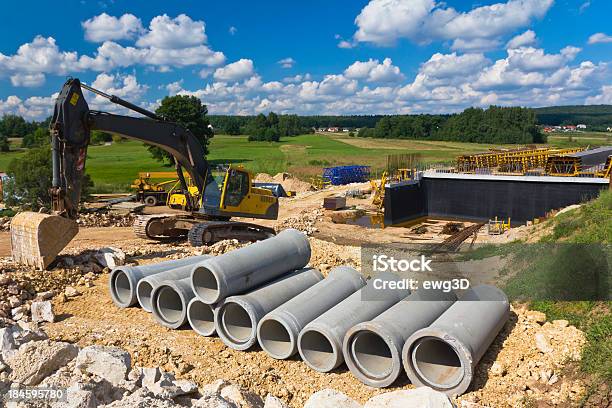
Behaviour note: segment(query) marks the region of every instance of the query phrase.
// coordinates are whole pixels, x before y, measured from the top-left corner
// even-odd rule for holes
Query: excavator
[[[82,83],[77,78],[69,78],[63,86],[55,102],[54,113],[50,124],[52,160],[51,210],[49,214],[25,211],[14,216],[11,225],[11,246],[13,259],[17,262],[41,269],[48,267],[59,253],[74,237],[78,231],[77,221],[82,183],[91,131],[99,130],[156,146],[171,154],[174,159],[177,177],[184,191],[197,191],[186,195],[191,213],[186,215],[168,214],[142,215],[135,220],[134,229],[137,236],[148,239],[167,240],[187,237],[191,245],[198,246],[210,244],[225,239],[237,239],[241,241],[255,241],[273,236],[276,232],[271,228],[245,222],[229,221],[233,217],[264,219],[277,219],[279,203],[277,197],[268,189],[254,187],[252,174],[241,167],[230,166],[222,177],[215,177],[206,159],[202,145],[189,129],[114,95],[110,95]],[[83,95],[83,88],[116,104],[145,116],[141,117],[126,116],[90,109]],[[189,189],[183,170],[187,173],[197,189]]]

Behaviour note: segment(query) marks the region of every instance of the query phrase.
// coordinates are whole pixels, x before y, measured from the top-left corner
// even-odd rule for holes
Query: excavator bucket
[[[15,262],[36,267],[41,270],[46,268],[56,257],[59,253],[74,237],[79,230],[76,221],[56,215],[52,215],[33,212],[22,212],[15,215],[11,222],[11,247],[12,257]]]

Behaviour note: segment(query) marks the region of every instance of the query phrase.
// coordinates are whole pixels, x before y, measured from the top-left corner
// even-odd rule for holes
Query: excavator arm
[[[51,125],[53,175],[51,193],[53,214],[44,214],[29,212],[18,213],[13,219],[11,225],[11,242],[13,258],[18,262],[44,269],[49,265],[60,251],[68,244],[78,231],[76,222],[88,147],[92,130],[104,131],[159,147],[169,153],[174,157],[178,177],[185,191],[187,191],[187,185],[183,175],[183,168],[187,171],[200,192],[218,189],[204,155],[204,149],[195,136],[188,130],[178,124],[165,120],[154,113],[123,100],[80,83],[78,79],[71,78],[64,85],[57,98]],[[147,116],[146,119],[90,110],[81,90],[86,89],[119,105]]]
[[[81,182],[85,168],[86,152],[92,130],[100,130],[159,147],[174,157],[177,169],[177,174],[186,190],[182,169],[186,170],[200,191],[204,191],[203,186],[213,182],[202,146],[196,137],[187,129],[175,123],[167,121],[153,113],[114,96],[109,95],[83,84],[77,79],[69,79],[64,85],[57,99],[51,126],[53,154],[53,180],[52,199],[54,212],[72,218],[76,218],[81,190]],[[141,118],[90,110],[82,92],[83,87],[117,104],[149,117]]]

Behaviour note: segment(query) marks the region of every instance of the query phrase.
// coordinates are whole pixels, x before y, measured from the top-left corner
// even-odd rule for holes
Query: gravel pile
[[[303,232],[309,236],[317,232],[316,223],[323,218],[323,211],[320,209],[315,209],[313,210],[304,210],[295,216],[289,217],[281,221],[275,226],[275,230],[279,232],[285,229],[292,228]]]
[[[132,226],[136,215],[130,214],[118,214],[102,211],[80,214],[77,220],[78,225],[84,227],[128,227]]]

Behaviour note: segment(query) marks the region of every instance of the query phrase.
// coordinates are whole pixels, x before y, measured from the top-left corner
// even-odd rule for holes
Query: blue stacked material
[[[369,180],[370,176],[370,166],[352,165],[350,166],[341,166],[326,168],[324,168],[323,174],[323,178],[329,180],[332,185],[342,185],[357,182],[364,182]]]

